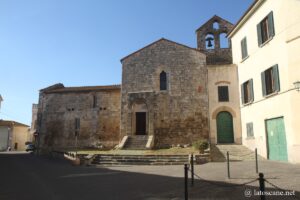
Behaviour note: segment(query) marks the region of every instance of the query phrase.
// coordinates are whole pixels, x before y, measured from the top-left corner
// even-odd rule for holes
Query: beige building
[[[300,0],[294,0],[276,1],[272,0],[259,0],[254,3],[242,17],[229,34],[232,43],[233,63],[238,65],[238,73],[240,89],[242,130],[243,144],[251,149],[257,148],[260,155],[269,159],[274,160],[288,161],[294,163],[300,163],[300,125],[299,121],[300,115],[300,94],[299,90],[300,70],[300,59],[299,55],[300,49]]]
[[[30,135],[29,126],[26,125],[15,121],[0,120],[0,151],[6,151],[10,146],[11,150],[19,151],[24,151],[26,148],[25,142],[30,141]]]
[[[229,22],[217,16],[214,16],[196,30],[198,48],[207,55],[206,63],[206,67],[208,71],[209,120],[210,144],[222,144],[227,143],[241,144],[241,128],[239,104],[238,82],[237,67],[236,65],[232,64],[232,58],[231,45],[226,36],[228,32],[232,29],[233,25]]]

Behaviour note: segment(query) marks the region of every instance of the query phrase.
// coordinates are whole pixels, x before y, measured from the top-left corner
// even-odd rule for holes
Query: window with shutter
[[[278,69],[278,65],[277,64],[275,65],[261,73],[262,85],[263,92],[263,96],[266,96],[276,92],[280,91],[279,73]]]
[[[275,35],[274,22],[273,16],[273,12],[270,12],[257,26],[258,44],[260,47],[263,44]]]
[[[242,59],[244,59],[248,56],[247,47],[247,42],[246,37],[242,39],[241,44]]]
[[[246,124],[247,133],[247,137],[254,137],[253,127],[253,123],[251,122]]]
[[[254,98],[253,89],[253,80],[251,79],[245,82],[241,85],[242,101],[243,104],[247,104],[248,103],[253,102]]]

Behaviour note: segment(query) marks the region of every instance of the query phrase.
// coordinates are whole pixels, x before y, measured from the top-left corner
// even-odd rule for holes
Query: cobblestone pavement
[[[27,154],[0,154],[0,199],[3,200],[69,200],[101,199],[99,200],[121,199],[138,200],[142,199],[151,200],[160,199],[164,200],[171,199],[175,200],[184,199],[184,191],[183,166],[129,166],[107,167],[86,167],[84,166],[76,167],[65,161],[43,157],[38,157]],[[205,180],[195,179],[194,187],[189,187],[189,199],[259,199],[259,196],[255,195],[258,190],[258,181],[253,179],[258,177],[255,171],[254,161],[246,162],[231,162],[231,179],[227,179],[226,163],[210,163],[195,166],[195,173]],[[285,190],[295,190],[297,196],[300,197],[300,165],[296,165],[284,163],[268,161],[260,161],[259,166],[259,171],[264,173],[267,180]],[[266,199],[296,199],[295,195],[285,196],[273,196],[267,196]],[[279,189],[275,189],[266,182],[266,191],[280,191]],[[254,180],[254,182],[246,185],[237,185]],[[245,191],[247,196],[251,193],[251,197],[245,197]]]

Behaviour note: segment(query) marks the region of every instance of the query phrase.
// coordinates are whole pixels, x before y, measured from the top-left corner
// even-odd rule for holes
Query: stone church
[[[121,59],[122,67],[122,85],[79,87],[66,87],[62,84],[56,84],[47,88],[40,90],[37,119],[37,129],[39,145],[43,148],[65,148],[77,146],[82,148],[93,147],[111,148],[116,146],[127,149],[164,148],[179,144],[190,144],[197,139],[204,138],[209,140],[211,144],[222,143],[241,143],[241,134],[237,70],[237,66],[232,64],[231,44],[224,36],[234,27],[231,23],[217,16],[213,17],[196,30],[197,40],[197,49],[162,38]],[[223,35],[225,39],[225,47],[221,40]]]

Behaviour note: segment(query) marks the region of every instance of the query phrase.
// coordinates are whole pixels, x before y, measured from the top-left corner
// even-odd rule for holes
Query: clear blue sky
[[[215,14],[233,23],[237,21],[254,0],[156,0],[16,0],[0,0],[0,93],[4,99],[0,112],[0,119],[10,119],[30,125],[31,121],[31,109],[32,103],[37,103],[39,90],[48,86],[59,82],[67,86],[104,85],[121,83],[121,66],[120,59],[150,43],[163,37],[196,48],[196,39],[195,30]]]

